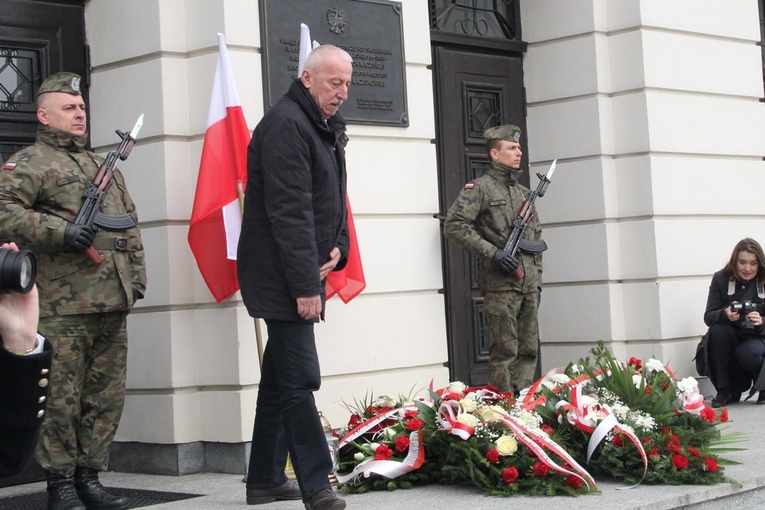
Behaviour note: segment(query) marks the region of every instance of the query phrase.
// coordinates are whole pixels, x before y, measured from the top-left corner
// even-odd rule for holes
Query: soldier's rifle
[[[542,240],[534,241],[525,240],[523,236],[531,221],[535,212],[534,204],[536,199],[544,196],[556,166],[557,159],[552,162],[552,164],[546,176],[540,173],[535,174],[540,180],[536,190],[530,192],[529,196],[525,201],[518,214],[513,221],[512,229],[508,240],[505,246],[504,251],[514,258],[518,258],[518,250],[528,253],[541,253],[547,249],[546,243]],[[514,271],[515,276],[520,279],[525,277],[520,265]]]
[[[87,188],[83,196],[83,202],[76,216],[74,223],[94,228],[99,228],[109,231],[123,231],[133,227],[137,224],[133,216],[128,213],[120,215],[107,215],[99,211],[113,178],[113,173],[118,162],[126,160],[136,142],[138,134],[142,126],[144,114],[141,114],[132,130],[128,133],[116,130],[117,135],[121,138],[121,142],[117,149],[109,152],[94,178]],[[95,263],[100,264],[104,259],[92,246],[85,250],[86,255]]]

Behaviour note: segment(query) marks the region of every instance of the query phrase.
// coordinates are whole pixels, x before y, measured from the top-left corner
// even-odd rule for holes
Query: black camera
[[[28,293],[34,287],[37,269],[35,256],[31,250],[23,249],[16,251],[5,248],[0,248],[0,294],[15,292],[24,293]]]
[[[749,300],[745,300],[739,303],[734,303],[730,306],[732,311],[739,314],[741,318],[740,324],[741,328],[749,330],[754,329],[754,325],[750,318],[748,317],[748,313],[753,312],[758,310],[757,304],[753,303]]]

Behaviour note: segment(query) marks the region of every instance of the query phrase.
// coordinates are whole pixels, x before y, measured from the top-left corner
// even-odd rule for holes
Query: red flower
[[[671,430],[669,427],[665,426],[663,426],[661,431],[662,435],[669,435],[671,434]]]
[[[583,486],[583,482],[582,479],[574,475],[570,475],[564,480],[564,484],[578,490],[579,489]]]
[[[653,448],[649,451],[648,456],[651,457],[659,457],[660,455],[657,449],[655,448]]]
[[[674,466],[679,470],[685,469],[685,468],[689,467],[690,463],[689,459],[685,456],[681,454],[673,455],[671,459]]]
[[[714,423],[716,419],[717,418],[716,413],[713,408],[708,407],[704,407],[700,414],[701,418],[706,421],[709,421],[710,423]]]
[[[671,443],[679,445],[681,444],[681,442],[678,436],[672,433],[668,439],[668,443]]]
[[[727,422],[729,418],[728,410],[725,408],[724,407],[719,417],[720,422]]]
[[[536,462],[532,468],[532,472],[535,476],[539,477],[547,475],[549,471],[549,467],[543,463],[541,462]]]
[[[425,424],[426,423],[422,420],[418,418],[414,418],[406,422],[406,427],[408,430],[417,431],[421,429]]]
[[[375,457],[374,455],[375,460],[387,460],[393,455],[393,451],[389,447],[385,445],[380,445],[375,451]]]
[[[628,361],[627,365],[633,367],[634,367],[635,371],[639,373],[642,369],[642,360],[638,358],[634,357],[631,357]]]
[[[394,443],[396,450],[400,452],[406,452],[409,448],[410,443],[410,439],[404,435],[400,435],[402,436],[397,437]]]
[[[706,466],[706,470],[710,472],[716,472],[719,468],[717,462],[712,458],[707,457],[703,459]]]
[[[613,444],[615,447],[619,447],[623,446],[623,442],[621,436],[621,434],[615,434],[614,438],[613,439]]]
[[[514,467],[507,467],[502,472],[502,477],[504,481],[508,484],[510,484],[514,482],[518,479],[519,475],[518,470]]]
[[[675,454],[679,454],[681,453],[681,449],[679,445],[672,443],[667,443],[667,448],[671,453]]]
[[[408,419],[409,418],[413,418],[417,416],[418,415],[418,411],[414,410],[409,410],[404,412],[404,418]]]
[[[552,437],[554,433],[554,429],[549,425],[547,424],[542,424],[540,428],[544,432],[549,436]]]
[[[350,428],[354,428],[357,425],[362,421],[360,417],[356,414],[352,414],[349,420],[348,425]]]
[[[686,452],[696,457],[701,457],[701,452],[697,449],[692,447],[688,447]]]
[[[451,392],[443,395],[442,398],[443,401],[455,400],[458,401],[462,399],[463,398],[461,394]]]
[[[500,456],[499,452],[496,449],[492,448],[493,449],[488,450],[486,454],[486,459],[493,464],[495,464],[499,462]]]
[[[645,392],[645,394],[650,394],[652,390],[652,386],[651,385],[647,385],[644,390]]]

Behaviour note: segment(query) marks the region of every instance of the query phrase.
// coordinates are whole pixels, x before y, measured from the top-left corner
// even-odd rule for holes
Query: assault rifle
[[[121,215],[106,215],[100,212],[100,208],[112,179],[118,160],[126,161],[136,141],[137,136],[142,126],[144,114],[141,114],[131,132],[127,133],[116,130],[121,142],[117,149],[108,153],[92,182],[90,183],[83,196],[83,203],[74,221],[75,224],[84,225],[93,228],[100,228],[110,231],[124,231],[136,225],[135,219],[128,213]],[[84,251],[94,263],[99,264],[105,259],[91,246]]]
[[[518,214],[514,220],[510,236],[505,246],[504,250],[509,256],[516,257],[519,250],[529,253],[541,253],[547,249],[546,243],[542,240],[536,241],[530,241],[523,238],[524,233],[529,225],[534,214],[534,203],[537,197],[542,197],[545,193],[555,169],[557,161],[557,159],[552,163],[547,175],[536,174],[540,181],[536,190],[532,191],[522,206]],[[514,271],[515,276],[520,279],[525,276],[519,265]]]

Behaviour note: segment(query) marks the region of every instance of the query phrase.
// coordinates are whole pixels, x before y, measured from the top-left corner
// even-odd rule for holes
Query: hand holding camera
[[[732,303],[730,309],[733,314],[738,314],[741,328],[747,330],[753,330],[757,326],[761,325],[762,321],[758,309],[757,304],[745,299],[744,301]],[[738,319],[731,318],[734,322]],[[755,324],[755,319],[759,323]]]
[[[23,354],[36,346],[39,311],[38,293],[35,285],[36,269],[36,260],[30,250],[19,250],[15,243],[0,245],[0,339],[4,348],[16,354]]]

